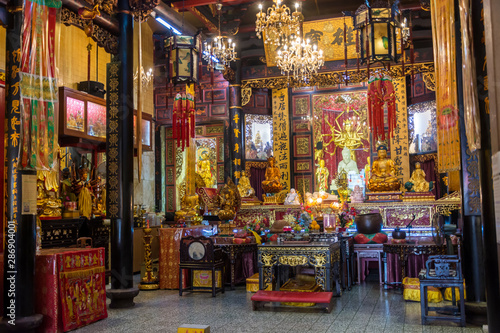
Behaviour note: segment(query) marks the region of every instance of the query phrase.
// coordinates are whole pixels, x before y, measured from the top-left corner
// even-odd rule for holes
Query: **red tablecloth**
[[[179,276],[180,242],[181,238],[189,235],[196,236],[201,236],[203,228],[207,228],[207,226],[196,226],[198,227],[184,228],[160,228],[159,231],[160,249],[159,258],[159,281],[160,289],[179,289]],[[187,278],[186,273],[184,276]]]
[[[84,326],[101,319],[107,318],[107,314],[105,290],[104,248],[87,249],[53,249],[43,250],[36,256],[35,281],[35,289],[36,295],[35,312],[44,315],[42,326],[37,331],[42,332],[62,332],[71,330]]]

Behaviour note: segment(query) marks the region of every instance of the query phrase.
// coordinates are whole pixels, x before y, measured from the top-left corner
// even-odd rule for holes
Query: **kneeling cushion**
[[[382,244],[387,242],[388,238],[387,234],[383,232],[378,232],[380,233],[370,234],[363,234],[359,233],[355,234],[354,238],[354,242],[358,244]]]

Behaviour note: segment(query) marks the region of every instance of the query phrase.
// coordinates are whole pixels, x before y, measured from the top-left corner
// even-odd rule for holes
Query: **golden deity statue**
[[[94,199],[94,195],[92,192],[92,181],[88,180],[89,171],[87,167],[80,167],[79,174],[80,178],[74,184],[75,193],[78,193],[78,208],[80,212],[80,215],[86,217],[90,219],[92,214]]]
[[[283,187],[280,181],[281,175],[279,168],[276,165],[276,159],[272,156],[268,158],[268,165],[266,169],[265,175],[265,179],[262,183],[262,188],[265,193],[277,193],[281,191]]]
[[[326,168],[324,159],[320,159],[319,164],[319,166],[316,171],[316,178],[318,186],[318,191],[321,192],[327,192],[328,190],[328,186],[329,170]]]
[[[426,181],[425,176],[425,172],[421,169],[421,165],[418,161],[415,165],[415,169],[412,174],[410,179],[408,180],[410,181],[405,184],[405,186],[409,191],[420,192],[428,192],[432,190],[432,182],[430,182]]]
[[[365,179],[368,180],[371,178],[370,163],[370,157],[367,157],[367,163],[364,168],[365,174]]]
[[[201,154],[201,158],[198,162],[197,164],[198,170],[197,174],[198,173],[204,181],[205,187],[212,187],[214,183],[212,174],[211,169],[211,162],[210,162],[208,153],[206,151]]]
[[[396,173],[394,161],[388,158],[387,157],[387,145],[384,141],[377,144],[377,153],[378,157],[373,163],[370,180],[367,186],[369,190],[373,192],[388,191],[396,191],[400,189],[401,185],[399,180],[396,176]]]
[[[217,200],[219,208],[217,215],[221,221],[233,220],[235,216],[241,205],[241,198],[238,189],[229,177],[226,183],[223,188],[219,191]]]
[[[62,212],[62,203],[60,199],[57,195],[59,188],[56,171],[48,171],[44,170],[42,171],[38,170],[37,173],[37,208],[40,212],[40,216],[45,217],[60,217]]]
[[[240,194],[241,198],[247,198],[254,197],[255,193],[255,191],[250,184],[250,180],[247,176],[245,171],[242,171],[237,187]]]
[[[343,112],[335,119],[335,124],[331,124],[326,118],[325,120],[326,124],[330,127],[331,134],[322,134],[322,137],[329,136],[331,137],[329,141],[323,145],[324,149],[332,143],[334,143],[336,147],[345,148],[352,150],[363,146],[363,140],[367,140],[367,136],[365,132],[365,122],[360,122],[362,121],[359,116],[354,116],[343,121],[343,126],[340,125],[338,121],[339,117],[343,115],[346,111],[349,115],[349,108],[348,108]],[[333,154],[335,154],[335,148]]]

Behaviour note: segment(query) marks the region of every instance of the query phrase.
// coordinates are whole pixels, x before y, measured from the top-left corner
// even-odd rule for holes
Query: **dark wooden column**
[[[230,175],[234,183],[237,184],[241,175],[241,171],[244,170],[244,159],[243,155],[244,149],[244,117],[241,104],[241,59],[237,58],[235,64],[233,71],[234,71],[234,80],[230,80],[229,93],[229,106],[230,110],[229,129],[229,154],[232,172]]]
[[[133,132],[133,20],[128,0],[119,0],[117,6],[117,15],[120,31],[118,43],[118,54],[108,66],[107,123],[107,179],[108,185],[107,192],[107,213],[111,221],[111,289],[107,290],[107,297],[111,299],[110,308],[122,308],[134,306],[133,298],[140,292],[133,284],[133,155],[134,151]]]
[[[6,33],[6,108],[5,116],[8,129],[5,134],[7,143],[5,159],[6,169],[6,218],[7,224],[5,232],[3,299],[3,319],[0,323],[0,332],[33,332],[41,323],[43,318],[42,314],[35,314],[34,280],[36,248],[36,217],[33,213],[21,215],[23,178],[36,177],[36,172],[21,172],[18,168],[21,125],[20,126],[21,108],[20,90],[21,34],[23,20],[22,1],[16,0],[11,2],[8,11],[8,23]]]

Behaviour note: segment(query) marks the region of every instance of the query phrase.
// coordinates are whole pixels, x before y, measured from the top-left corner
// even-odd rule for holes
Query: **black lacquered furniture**
[[[202,236],[197,237],[191,236],[181,238],[180,249],[179,280],[179,294],[181,297],[184,290],[207,292],[212,292],[212,296],[215,297],[217,292],[225,292],[225,276],[224,268],[225,266],[222,249],[215,247],[213,239]],[[183,284],[183,269],[187,269],[189,272],[191,277],[191,281],[193,281],[193,270],[210,270],[212,274],[212,283],[211,290],[204,288],[194,288],[192,283],[187,288]],[[221,276],[221,286],[217,288],[216,270],[220,270]]]
[[[425,277],[420,279],[421,311],[421,316],[422,324],[424,325],[431,321],[440,320],[446,320],[459,323],[460,326],[465,327],[465,299],[464,284],[461,266],[460,245],[458,248],[458,255],[442,255],[430,256],[426,262],[426,268]],[[429,307],[427,296],[427,288],[431,286],[441,288],[451,288],[452,302],[452,307],[447,307],[439,306]],[[457,304],[455,288],[459,289],[459,299]],[[435,311],[437,315],[433,316],[429,315],[429,311]]]

